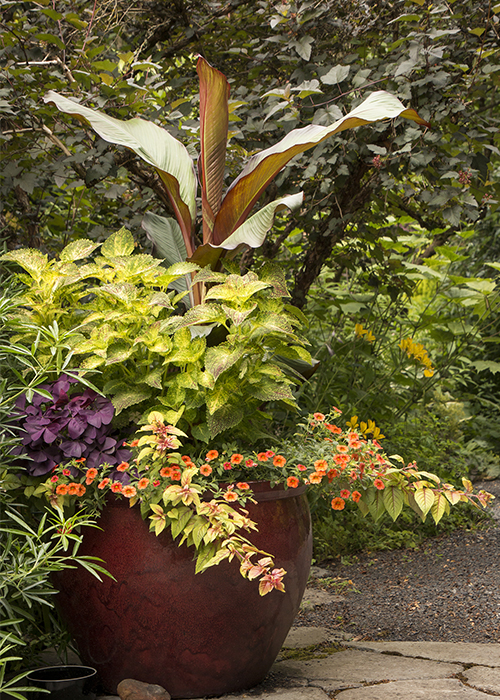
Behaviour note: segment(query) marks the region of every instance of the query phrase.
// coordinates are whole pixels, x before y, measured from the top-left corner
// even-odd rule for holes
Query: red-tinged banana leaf
[[[276,212],[286,207],[292,211],[300,207],[303,201],[304,193],[299,191],[299,193],[283,197],[272,202],[265,206],[248,219],[230,236],[219,246],[213,246],[228,250],[233,250],[240,245],[244,244],[252,248],[256,248],[262,245],[266,237],[267,233],[273,225],[274,217]]]
[[[241,226],[264,190],[277,174],[294,156],[307,150],[334,134],[347,129],[384,119],[390,119],[400,116],[426,126],[431,126],[418,115],[415,110],[406,109],[396,97],[384,91],[379,91],[372,94],[360,105],[345,116],[330,126],[311,125],[291,131],[280,142],[250,158],[247,164],[228,190],[216,219],[212,237],[212,244],[220,245]]]
[[[210,243],[215,218],[220,208],[222,199],[229,117],[228,103],[229,95],[229,84],[225,76],[219,71],[214,68],[203,58],[199,57],[197,66],[200,88],[200,134],[201,154],[199,162],[203,207],[203,243]]]
[[[162,179],[182,231],[189,256],[193,253],[192,232],[196,216],[196,177],[192,160],[185,147],[165,130],[153,123],[139,118],[123,121],[109,116],[99,111],[88,108],[64,97],[53,91],[49,91],[44,98],[45,103],[53,103],[62,112],[74,115],[90,124],[95,131],[105,140],[111,143],[127,147],[156,169]]]

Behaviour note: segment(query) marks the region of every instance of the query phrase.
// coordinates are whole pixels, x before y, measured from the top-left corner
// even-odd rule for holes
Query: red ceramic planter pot
[[[308,577],[312,551],[312,536],[309,510],[304,487],[297,489],[270,488],[269,483],[255,483],[253,487],[259,502],[247,508],[260,530],[247,536],[258,547],[274,555],[275,565],[286,569],[285,594],[275,590],[262,598],[258,592],[258,583],[241,578],[237,561],[225,562],[200,574],[194,574],[193,550],[185,546],[178,547],[167,532],[155,537],[137,508],[130,508],[125,500],[110,500],[98,522],[101,529],[87,529],[79,554],[101,557],[115,581],[105,577],[102,583],[83,569],[67,570],[57,576],[59,606],[84,662],[96,668],[104,689],[115,695],[119,681],[130,678],[161,685],[176,699],[228,693],[252,687],[264,679],[279,652],[298,610]]]

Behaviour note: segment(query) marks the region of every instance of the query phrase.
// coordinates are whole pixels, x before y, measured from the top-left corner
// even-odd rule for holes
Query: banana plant
[[[374,92],[356,108],[330,126],[310,125],[290,131],[279,143],[252,156],[239,175],[224,193],[224,176],[229,118],[229,84],[225,76],[200,56],[197,63],[200,88],[200,155],[198,163],[202,210],[200,238],[196,232],[197,216],[196,205],[197,179],[193,161],[186,148],[162,127],[138,117],[125,121],[114,118],[50,91],[44,97],[45,102],[53,103],[61,111],[75,116],[90,125],[106,141],[129,148],[158,172],[172,205],[176,220],[147,213],[142,224],[169,265],[189,259],[202,267],[209,265],[215,270],[221,257],[241,246],[259,247],[263,243],[278,210],[285,208],[292,210],[301,206],[303,192],[282,197],[268,204],[250,216],[254,206],[265,189],[279,172],[294,156],[307,150],[333,135],[344,130],[380,120],[401,116],[424,126],[431,126],[412,109],[406,109],[396,97],[385,91]]]

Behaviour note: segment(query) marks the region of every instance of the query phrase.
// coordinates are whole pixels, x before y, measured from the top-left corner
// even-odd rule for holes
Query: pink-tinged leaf
[[[96,110],[91,109],[60,95],[50,90],[43,98],[46,103],[53,103],[61,111],[75,116],[89,123],[96,132],[106,141],[129,148],[157,170],[163,182],[181,228],[188,250],[192,250],[191,235],[196,215],[196,178],[192,160],[185,147],[164,129],[151,122],[136,118],[126,121],[116,119]]]
[[[296,209],[302,204],[303,198],[303,192],[286,196],[272,202],[261,209],[243,223],[240,227],[219,246],[213,246],[228,250],[233,250],[242,244],[255,248],[262,245],[270,228],[272,227],[275,213],[283,208]]]
[[[390,119],[401,116],[426,126],[431,126],[412,109],[406,109],[396,97],[384,91],[379,91],[372,94],[360,105],[345,116],[328,127],[313,124],[291,131],[279,143],[251,157],[243,170],[230,187],[222,203],[221,209],[216,217],[213,235],[213,243],[219,246],[245,221],[253,206],[267,186],[284,166],[296,155],[305,151],[338,132],[383,119]]]
[[[225,76],[219,71],[214,68],[203,58],[199,57],[197,67],[200,84],[200,124],[201,156],[200,160],[202,189],[204,232],[204,243],[209,242],[215,218],[220,208],[222,197],[224,172],[228,132],[229,112],[228,108],[229,90],[229,84]]]

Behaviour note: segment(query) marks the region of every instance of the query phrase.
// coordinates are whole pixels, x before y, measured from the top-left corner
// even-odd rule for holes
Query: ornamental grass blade
[[[210,241],[215,218],[220,208],[222,198],[229,117],[228,101],[230,88],[227,79],[222,73],[211,66],[203,57],[199,57],[197,64],[200,88],[200,129],[201,151],[200,161],[203,204],[204,209],[203,222],[204,228],[203,239],[205,244]]]
[[[52,103],[62,112],[74,115],[81,120],[88,122],[97,133],[106,141],[129,148],[157,170],[163,182],[181,227],[188,251],[191,255],[191,233],[196,215],[196,178],[192,160],[185,147],[164,129],[151,122],[138,118],[125,121],[111,117],[102,112],[91,109],[64,97],[51,90],[44,97],[45,103]]]
[[[213,234],[213,244],[220,245],[241,225],[264,190],[282,168],[296,155],[305,151],[338,132],[383,119],[390,119],[401,116],[426,126],[431,126],[418,115],[415,110],[406,109],[396,97],[384,91],[377,91],[369,96],[364,102],[338,121],[327,127],[313,124],[291,131],[279,142],[273,146],[258,153],[251,158],[228,190],[216,219]]]

